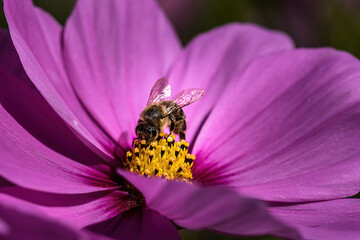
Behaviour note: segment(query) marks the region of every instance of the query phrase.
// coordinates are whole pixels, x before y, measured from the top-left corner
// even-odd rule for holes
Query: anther
[[[192,164],[196,156],[187,153],[189,144],[184,140],[175,141],[176,138],[174,134],[168,134],[160,133],[159,135],[160,139],[147,144],[144,140],[137,140],[136,145],[131,151],[127,152],[124,166],[130,170],[130,171],[137,172],[144,176],[155,176],[170,179],[178,179],[188,181],[192,178]]]
[[[162,146],[161,149],[161,157],[162,159],[165,153],[165,149],[166,150],[165,146]]]
[[[132,160],[132,154],[129,152],[127,152],[127,158],[129,162],[130,164]]]
[[[186,143],[185,140],[181,140],[181,149],[184,150],[185,150],[186,147],[185,144]]]
[[[141,143],[141,148],[144,148],[146,145],[146,141],[145,140],[141,140],[140,145]]]
[[[138,157],[139,157],[139,148],[136,147],[134,150],[135,156]]]
[[[180,152],[180,148],[178,147],[176,147],[175,150],[175,157],[177,158]]]
[[[150,163],[151,163],[154,156],[154,152],[152,151],[150,151],[149,154],[149,159]]]
[[[173,139],[170,137],[167,138],[168,146],[169,148],[172,147],[173,143]]]
[[[150,175],[151,174],[149,170],[147,168],[144,172],[144,176],[146,176],[146,177]]]
[[[174,157],[170,157],[169,160],[168,164],[171,166],[172,166],[175,161]]]
[[[187,155],[184,162],[187,163],[189,163],[190,166],[195,159],[195,156],[193,155],[187,154]]]
[[[164,137],[164,132],[160,132],[160,133],[157,140],[158,141]]]
[[[157,145],[156,142],[152,142],[150,145],[150,150],[153,150],[156,146]]]
[[[170,135],[170,136],[174,141],[176,137],[175,136],[172,132]]]

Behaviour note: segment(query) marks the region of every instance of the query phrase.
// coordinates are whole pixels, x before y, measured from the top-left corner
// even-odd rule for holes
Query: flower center
[[[154,141],[147,145],[145,140],[135,140],[133,150],[127,152],[127,157],[125,163],[125,168],[129,169],[130,171],[139,173],[145,176],[156,176],[168,179],[180,179],[186,181],[192,179],[192,171],[193,161],[195,160],[195,156],[188,153],[189,143],[184,140],[176,142],[173,134],[168,135],[161,132],[157,140]]]

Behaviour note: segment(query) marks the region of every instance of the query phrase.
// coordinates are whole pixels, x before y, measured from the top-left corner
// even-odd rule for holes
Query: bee
[[[187,126],[185,113],[182,108],[200,99],[204,94],[204,90],[200,89],[187,89],[180,92],[172,98],[170,98],[171,94],[171,88],[166,78],[161,78],[156,81],[151,90],[150,95],[145,108],[140,115],[135,131],[137,139],[145,140],[147,144],[157,139],[161,131],[170,126],[170,132],[179,135],[180,139],[185,139]]]

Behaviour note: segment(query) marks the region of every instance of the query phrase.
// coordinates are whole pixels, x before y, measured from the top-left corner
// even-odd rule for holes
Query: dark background
[[[220,25],[231,22],[253,22],[268,28],[280,30],[287,33],[295,42],[297,47],[317,47],[330,46],[340,50],[347,51],[360,58],[360,0],[158,0],[160,4],[165,10],[175,27],[181,40],[184,45],[195,36],[200,33]],[[76,1],[74,0],[34,0],[35,4],[41,7],[53,15],[60,23],[64,24],[69,16]],[[247,238],[232,237],[205,231],[196,231],[180,230],[180,233],[184,240],[206,239],[211,240],[226,239],[224,240],[243,239]],[[6,20],[2,11],[0,17],[0,28],[7,28]],[[269,236],[254,239],[277,239],[277,238]]]
[[[360,0],[243,0],[158,0],[165,10],[172,21],[178,33],[181,40],[185,44],[196,35],[199,33],[229,22],[254,22],[260,25],[273,29],[277,29],[286,32],[295,42],[297,47],[312,47],[331,46],[335,48],[347,51],[360,58]],[[52,14],[60,23],[65,23],[66,19],[70,13],[76,1],[74,0],[34,0],[35,4],[43,8]],[[0,27],[6,28],[6,22],[3,13],[0,14]]]

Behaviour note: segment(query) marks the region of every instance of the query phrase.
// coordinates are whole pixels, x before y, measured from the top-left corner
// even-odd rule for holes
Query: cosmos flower
[[[353,239],[360,234],[359,200],[345,198],[358,193],[360,185],[360,165],[359,96],[360,62],[349,54],[331,49],[294,49],[291,40],[282,33],[266,30],[251,24],[229,24],[200,35],[183,49],[164,14],[153,1],[109,0],[79,0],[65,27],[60,26],[51,16],[32,5],[30,1],[4,0],[4,8],[11,35],[11,42],[7,32],[1,32],[0,85],[0,155],[1,195],[18,205],[29,204],[49,215],[74,227],[100,232],[119,239],[180,239],[175,225],[189,229],[207,229],[228,234],[247,236],[269,234],[292,239]],[[130,149],[139,115],[145,106],[152,84],[161,77],[168,77],[174,93],[189,88],[202,88],[206,94],[200,101],[184,108],[188,122],[187,139],[190,144],[189,151],[196,156],[192,169],[192,181],[184,181],[140,176],[125,169],[126,151]]]

